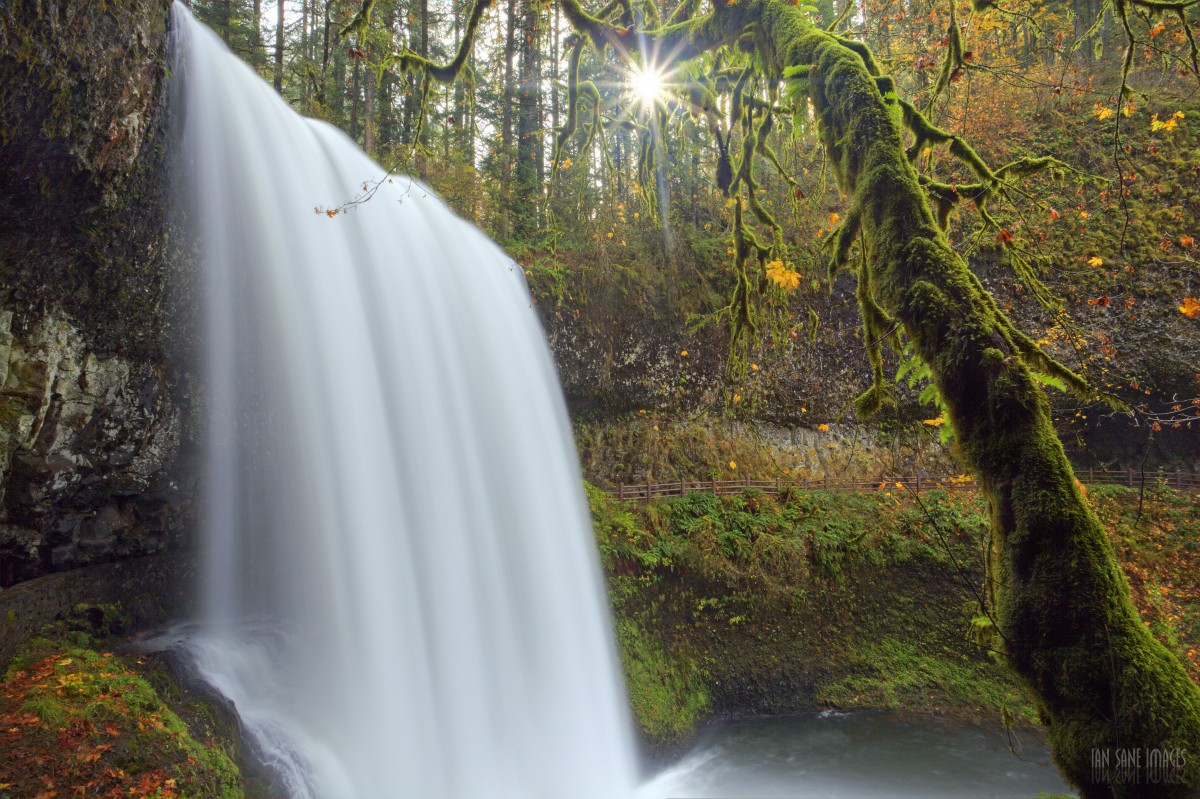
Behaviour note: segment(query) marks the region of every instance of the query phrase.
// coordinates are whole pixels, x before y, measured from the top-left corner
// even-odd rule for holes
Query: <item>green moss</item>
[[[682,734],[708,713],[786,712],[827,707],[882,707],[1031,721],[1046,713],[1040,695],[1028,692],[986,649],[1005,647],[1005,623],[980,606],[991,520],[985,496],[972,492],[926,492],[917,500],[888,488],[864,495],[790,491],[779,501],[755,491],[724,497],[699,492],[646,504],[620,503],[590,486],[588,491],[622,645],[623,659],[639,725],[659,738]],[[1139,576],[1138,602],[1152,622],[1147,631],[1182,653],[1196,653],[1200,628],[1187,620],[1200,617],[1200,499],[1157,488],[1143,498],[1126,488],[1095,486],[1090,496],[1130,575]],[[1096,689],[1101,673],[1080,684],[1063,685],[1083,696]],[[1051,607],[1039,611],[1057,618],[1072,609]]]
[[[868,64],[854,51],[809,26],[782,4],[768,1],[738,5],[759,21],[787,65],[809,64],[807,87],[821,122],[822,138],[842,190],[852,194],[861,217],[867,267],[880,307],[900,321],[920,356],[929,364],[952,421],[964,458],[983,486],[993,515],[987,575],[991,612],[1011,667],[1036,693],[1049,724],[1055,760],[1068,780],[1088,795],[1108,795],[1108,787],[1089,784],[1090,758],[1097,746],[1200,750],[1200,692],[1176,658],[1143,627],[1102,526],[1084,501],[1049,420],[1047,404],[1026,364],[1046,367],[996,307],[944,237],[903,146],[900,124],[881,95]],[[1189,762],[1184,785],[1162,787],[1162,795],[1184,795],[1200,784],[1200,761]],[[981,159],[963,142],[950,142],[953,150],[980,171]]]
[[[609,585],[635,717],[644,733],[657,740],[681,736],[710,713],[786,712],[832,706],[890,706],[994,716],[997,707],[1021,709],[1018,690],[1004,672],[968,642],[972,591],[955,573],[956,562],[981,581],[980,543],[987,517],[971,496],[929,492],[920,507],[901,494],[885,490],[867,495],[792,491],[780,502],[754,489],[723,498],[702,491],[647,504],[620,503],[589,485],[588,494]],[[889,695],[875,689],[899,679],[914,652],[924,653],[907,683]],[[942,586],[936,597],[925,596],[929,584]]]
[[[620,619],[616,627],[618,644],[630,703],[638,728],[653,740],[668,741],[688,734],[707,716],[710,706],[704,672],[697,663],[671,659],[655,640],[630,619]]]
[[[896,710],[925,707],[948,702],[960,707],[977,707],[982,711],[992,711],[992,717],[1021,718],[1030,723],[1037,723],[1036,711],[1023,692],[992,665],[951,647],[932,648],[914,641],[888,638],[880,640],[863,642],[849,665],[850,673],[820,686],[816,693],[817,702],[839,708],[884,708]]]
[[[48,778],[61,793],[112,792],[186,799],[238,799],[243,795],[241,777],[226,748],[217,739],[198,740],[142,674],[141,661],[96,648],[85,632],[60,630],[28,642],[10,664],[0,688],[0,722],[5,729],[5,748],[22,756],[0,763],[0,783],[10,783],[15,795],[33,795],[45,790]],[[22,765],[32,759],[42,765],[34,772]]]

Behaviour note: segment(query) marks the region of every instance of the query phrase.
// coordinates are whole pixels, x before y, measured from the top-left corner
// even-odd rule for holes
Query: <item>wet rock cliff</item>
[[[177,321],[186,302],[169,296],[171,265],[180,262],[164,220],[163,82],[169,5],[168,0],[126,0],[117,4],[86,0],[14,0],[0,5],[0,589],[52,573],[91,568],[92,581],[104,565],[165,551],[179,538],[190,517],[190,487],[181,470],[190,434],[184,407],[187,381],[167,356],[186,335]],[[49,591],[63,601],[85,599],[58,580]],[[9,612],[5,634],[21,621]]]

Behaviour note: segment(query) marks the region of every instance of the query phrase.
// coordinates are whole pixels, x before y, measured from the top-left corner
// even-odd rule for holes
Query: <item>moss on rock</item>
[[[44,636],[29,640],[11,661],[0,685],[0,745],[8,755],[0,764],[0,783],[11,796],[95,795],[150,796],[166,799],[240,799],[243,795],[241,775],[231,756],[236,752],[236,726],[189,727],[165,702],[147,676],[151,670],[141,658],[115,651],[122,642],[107,637],[121,622],[121,613],[114,607],[83,606],[73,616],[46,628]],[[168,684],[160,672],[156,677],[161,689]]]

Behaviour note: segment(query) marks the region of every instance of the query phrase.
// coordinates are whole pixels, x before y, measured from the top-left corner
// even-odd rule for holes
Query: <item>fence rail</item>
[[[690,480],[653,483],[623,484],[607,491],[621,501],[643,501],[663,497],[680,496],[691,491],[701,491],[719,495],[736,494],[749,489],[757,489],[768,495],[778,495],[785,490],[820,490],[838,492],[869,492],[894,488],[919,492],[933,489],[954,490],[974,489],[978,486],[974,479],[960,475],[950,476],[924,476],[919,475],[866,478],[825,478],[813,480],[795,480],[780,478],[773,480],[740,479],[736,480]],[[1162,471],[1148,472],[1135,470],[1111,471],[1088,469],[1076,471],[1076,477],[1086,484],[1113,484],[1133,487],[1162,485],[1180,490],[1200,491],[1200,474],[1182,471],[1166,472]]]

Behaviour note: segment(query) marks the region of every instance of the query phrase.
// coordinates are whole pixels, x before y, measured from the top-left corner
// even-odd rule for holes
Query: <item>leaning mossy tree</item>
[[[568,113],[554,140],[556,167],[574,141],[605,134],[598,88],[580,77],[582,59],[615,57],[673,75],[672,103],[712,130],[720,155],[716,179],[735,207],[733,254],[737,282],[726,310],[735,341],[753,335],[761,317],[754,306],[786,269],[781,227],[760,201],[756,166],[784,172],[770,144],[779,119],[816,124],[839,186],[851,200],[842,222],[830,236],[831,270],[850,265],[858,279],[858,302],[875,383],[858,401],[859,413],[870,414],[889,401],[880,348],[911,349],[935,384],[965,460],[989,501],[992,515],[985,603],[976,630],[1005,660],[1035,697],[1049,732],[1056,764],[1085,797],[1188,796],[1200,792],[1200,690],[1170,651],[1150,635],[1131,603],[1128,588],[1104,529],[1084,498],[1053,428],[1040,381],[1091,397],[1089,386],[1016,329],[946,239],[949,212],[965,200],[976,206],[984,225],[995,224],[987,208],[1015,191],[1016,181],[1042,170],[1065,170],[1054,158],[1027,158],[994,169],[962,138],[938,127],[883,74],[869,48],[815,24],[809,9],[785,0],[683,0],[668,19],[661,18],[653,1],[615,0],[589,13],[577,0],[557,0],[575,33],[568,49]],[[462,79],[477,28],[491,0],[477,0],[455,59],[442,66],[405,50],[384,63],[422,82]],[[1195,1],[1117,0],[1104,6],[1132,37],[1131,14],[1175,14],[1193,41],[1186,11]],[[1135,754],[1143,760],[1172,757],[1167,782],[1150,782],[1143,773],[1115,783],[1095,764]],[[969,185],[940,183],[914,166],[930,148],[944,146],[976,176]],[[933,90],[935,97],[968,64],[952,8],[946,60]],[[649,175],[655,150],[654,131],[669,109],[663,104],[643,123],[624,119],[643,133],[640,169]],[[1053,303],[1029,266],[1013,257],[1019,276],[1043,301]],[[346,32],[369,25],[369,1]]]

